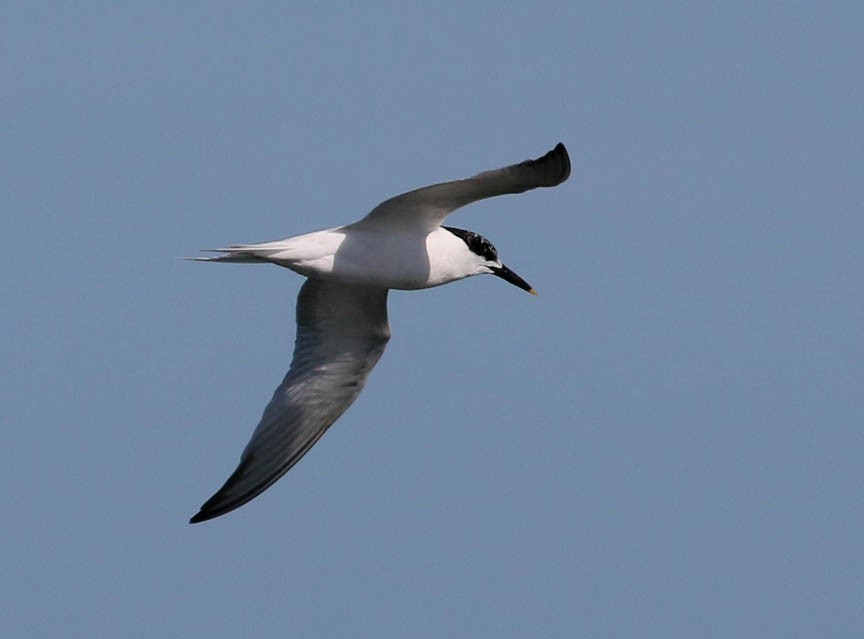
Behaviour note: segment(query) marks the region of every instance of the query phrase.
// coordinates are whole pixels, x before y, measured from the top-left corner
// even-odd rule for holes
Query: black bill
[[[502,264],[502,267],[490,267],[494,275],[501,278],[510,283],[536,296],[537,294],[533,287],[506,266]]]

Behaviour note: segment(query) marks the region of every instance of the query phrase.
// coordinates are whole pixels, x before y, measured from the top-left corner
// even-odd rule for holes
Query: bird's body
[[[231,247],[227,255],[215,258],[197,258],[201,260],[213,261],[258,263],[267,262],[288,268],[307,277],[327,279],[343,282],[369,284],[392,289],[413,290],[437,286],[468,276],[461,264],[466,247],[464,242],[442,226],[430,232],[410,228],[391,232],[357,223],[266,243]]]
[[[295,352],[289,371],[269,402],[235,472],[191,520],[192,524],[225,514],[257,496],[289,470],[357,398],[370,372],[382,354],[390,336],[386,304],[388,289],[412,290],[433,287],[478,274],[493,274],[527,291],[534,292],[527,283],[501,263],[493,245],[477,233],[440,225],[451,211],[472,202],[493,196],[558,185],[569,177],[570,163],[565,147],[561,143],[543,157],[483,173],[468,179],[427,186],[386,200],[364,218],[352,224],[266,243],[239,245],[215,251],[221,255],[196,260],[238,263],[270,263],[286,267],[308,278],[298,295]]]

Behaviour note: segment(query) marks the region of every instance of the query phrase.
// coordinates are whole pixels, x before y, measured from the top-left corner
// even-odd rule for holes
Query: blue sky
[[[864,345],[862,171],[864,160],[863,10],[858,3],[531,3],[519,8],[463,3],[414,4],[152,3],[141,5],[7,2],[0,30],[0,72],[3,80],[2,175],[2,400],[5,411],[0,583],[3,636],[590,637],[858,637],[864,624],[864,466]],[[540,155],[560,140],[571,150],[573,177],[562,187],[484,202],[459,212],[449,222],[489,236],[506,262],[541,292],[536,299],[494,278],[476,278],[433,290],[391,294],[392,342],[359,400],[295,469],[259,499],[222,519],[192,527],[186,521],[228,475],[291,357],[294,300],[303,278],[278,268],[194,264],[177,260],[202,248],[275,239],[353,221],[390,194]]]

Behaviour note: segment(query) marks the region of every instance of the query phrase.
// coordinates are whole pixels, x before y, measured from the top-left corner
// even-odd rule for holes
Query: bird
[[[517,194],[540,187],[555,187],[568,179],[571,168],[568,152],[560,142],[545,155],[461,179],[422,187],[385,200],[360,220],[350,224],[270,242],[238,245],[204,251],[217,254],[190,260],[223,263],[265,263],[287,268],[306,277],[297,297],[295,346],[288,372],[274,392],[240,458],[239,464],[221,488],[201,506],[189,523],[205,522],[233,511],[261,494],[294,466],[357,398],[390,339],[387,303],[389,289],[412,290],[431,288],[476,275],[491,274],[536,296],[534,288],[501,261],[493,244],[477,232],[441,225],[450,213],[473,202],[506,194]]]

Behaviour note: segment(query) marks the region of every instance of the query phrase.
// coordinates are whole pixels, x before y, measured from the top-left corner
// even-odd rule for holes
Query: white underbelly
[[[320,242],[321,252],[308,249],[317,245],[307,241],[302,244],[303,250],[285,251],[278,256],[278,263],[308,277],[316,277],[354,283],[362,283],[396,289],[410,290],[434,287],[460,278],[465,275],[455,276],[455,269],[451,268],[446,259],[430,260],[430,253],[435,256],[447,255],[447,250],[441,250],[442,242],[462,242],[446,231],[440,230],[427,235],[404,233],[386,233],[367,231],[341,233],[338,244],[334,245],[331,241]],[[325,232],[329,241],[336,230]]]

